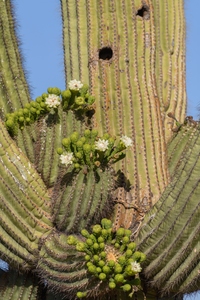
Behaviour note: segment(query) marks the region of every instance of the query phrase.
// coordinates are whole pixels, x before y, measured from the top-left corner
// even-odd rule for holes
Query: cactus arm
[[[185,117],[186,109],[185,72],[185,28],[184,5],[183,1],[169,3],[168,1],[162,2],[153,0],[154,11],[156,42],[156,72],[158,96],[162,104],[161,107],[164,119],[166,139],[169,140],[172,135],[173,122],[171,122],[167,116],[167,112],[172,112],[179,122],[183,122]]]
[[[35,261],[39,241],[52,229],[51,214],[51,204],[45,187],[42,181],[31,164],[14,142],[9,136],[2,122],[0,122],[1,141],[0,154],[0,161],[1,177],[0,186],[1,193],[0,200],[0,205],[4,212],[0,218],[0,225],[1,235],[0,242],[1,256],[5,256],[13,266],[20,265],[24,269],[29,269],[32,262]],[[24,266],[24,260],[26,261]]]
[[[0,103],[1,111],[0,115],[3,120],[5,119],[5,115],[18,109],[30,101],[30,95],[28,86],[23,69],[22,64],[22,59],[19,48],[19,43],[16,36],[16,28],[13,16],[13,9],[11,1],[1,1],[0,6],[1,13],[0,22],[0,68],[1,72],[0,79]],[[19,132],[17,140],[18,145],[22,150],[29,158],[33,163],[34,161],[33,141],[35,137],[34,132],[34,127],[28,128],[30,129],[25,128],[23,132]]]
[[[111,216],[113,206],[112,195],[112,190],[114,186],[113,174],[112,170],[108,169],[102,172],[97,170],[96,171],[90,170],[86,176],[81,170],[77,175],[74,171],[69,172],[69,171],[56,182],[54,190],[52,192],[52,197],[54,204],[53,210],[54,212],[54,222],[59,230],[69,233],[78,232],[83,228],[87,228],[91,225],[99,222],[102,216]]]
[[[4,273],[1,277],[1,283],[2,285],[0,289],[0,295],[2,299],[18,300],[22,299],[31,300],[36,300],[38,295],[38,284],[37,279],[30,274],[31,273],[25,274],[20,274],[19,276],[18,272],[12,270],[7,273]],[[7,283],[6,287],[2,284]]]
[[[151,211],[146,216],[138,237],[139,248],[147,255],[146,267],[144,271],[145,276],[150,280],[152,286],[166,293],[170,293],[174,291],[178,293],[189,293],[197,290],[199,285],[200,279],[198,271],[199,265],[199,254],[200,252],[198,239],[200,227],[198,215],[200,211],[199,200],[200,186],[199,182],[200,160],[199,150],[200,148],[200,131],[198,127],[193,133],[192,137],[188,136],[188,141],[190,141],[190,145],[186,144],[183,138],[183,143],[187,145],[187,152],[183,150],[181,158],[171,183],[166,189],[161,198]],[[180,140],[179,135],[183,133],[181,131],[175,139]]]

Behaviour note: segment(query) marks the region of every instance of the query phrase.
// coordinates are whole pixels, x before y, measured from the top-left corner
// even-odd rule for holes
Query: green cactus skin
[[[1,13],[0,20],[0,67],[1,72],[0,81],[0,116],[3,120],[6,114],[14,111],[20,108],[30,101],[30,94],[29,90],[22,65],[22,59],[21,54],[19,50],[19,43],[16,36],[15,31],[15,24],[13,16],[13,9],[11,1],[0,1],[0,9]],[[18,136],[16,140],[18,145],[32,162],[34,162],[34,155],[33,142],[35,138],[34,129],[33,125],[29,128],[25,128],[23,132],[19,132]]]
[[[23,154],[21,150],[17,147],[15,143],[10,137],[1,120],[0,123],[0,133],[1,137],[0,150],[0,188],[1,192],[0,199],[0,205],[1,209],[4,213],[0,215],[0,242],[0,251],[2,256],[6,256],[8,260],[12,262],[13,266],[21,266],[22,269],[29,269],[33,262],[36,261],[36,256],[38,249],[39,240],[46,237],[44,236],[52,229],[51,214],[51,203],[45,187],[41,179],[27,158]]]
[[[161,198],[151,211],[146,216],[136,242],[139,246],[139,249],[146,254],[147,258],[145,264],[144,274],[150,281],[152,287],[158,289],[164,294],[171,293],[176,290],[181,294],[193,292],[195,287],[199,287],[200,281],[199,270],[199,255],[200,251],[198,238],[200,229],[199,217],[200,209],[199,203],[200,187],[199,177],[200,163],[200,127],[193,127],[189,128],[186,124],[178,133],[172,141],[172,150],[179,143],[183,153],[179,153],[179,158],[175,157],[174,162],[176,167],[171,184],[167,187]],[[186,140],[187,131],[192,132]]]
[[[98,127],[99,133],[107,131],[112,135],[120,136],[124,134],[131,137],[134,143],[125,161],[117,165],[116,170],[121,169],[124,174],[124,195],[120,190],[122,203],[118,203],[114,218],[116,227],[125,223],[128,228],[135,220],[157,202],[139,228],[137,240],[138,250],[147,253],[147,258],[142,276],[149,285],[144,287],[145,295],[141,292],[136,292],[131,299],[161,299],[162,294],[167,297],[162,299],[174,299],[174,295],[197,290],[199,286],[199,247],[198,243],[199,229],[199,127],[184,126],[173,136],[174,121],[167,116],[170,111],[180,123],[184,123],[186,102],[185,89],[185,29],[183,7],[183,1],[167,1],[149,0],[147,4],[140,0],[86,0],[81,1],[69,0],[61,0],[61,6],[63,22],[63,36],[66,83],[73,79],[90,83],[91,93],[97,99],[96,112],[91,124],[77,119],[73,112],[61,112],[58,119],[51,116],[40,120],[35,125],[20,131],[14,142],[9,136],[1,120],[0,123],[0,208],[5,212],[0,215],[0,257],[6,260],[12,268],[25,274],[20,275],[9,272],[7,277],[14,283],[13,287],[8,286],[3,295],[5,300],[12,299],[11,294],[15,292],[19,299],[39,300],[37,282],[24,272],[31,271],[38,275],[43,283],[48,282],[47,300],[75,299],[76,291],[89,286],[92,291],[86,299],[125,299],[124,293],[112,294],[105,289],[103,295],[96,280],[87,276],[82,255],[75,254],[67,244],[67,234],[72,232],[78,236],[81,227],[89,227],[93,221],[93,211],[100,209],[100,214],[108,214],[112,204],[106,196],[109,192],[109,181],[113,185],[113,179],[108,170],[100,176],[100,183],[88,187],[83,178],[93,179],[94,174],[77,174],[72,181],[71,193],[73,201],[68,198],[69,186],[60,188],[65,172],[58,162],[60,157],[55,153],[63,138],[76,130],[81,134],[87,128]],[[28,86],[24,75],[16,37],[10,0],[0,1],[1,16],[0,21],[0,95],[1,119],[5,122],[5,114],[16,110],[30,102]],[[79,222],[89,205],[82,196],[87,194],[94,195],[92,210],[88,214],[88,218]],[[99,51],[103,46],[112,48],[114,54],[110,60],[99,59]],[[70,220],[63,208],[67,204],[73,212]],[[95,195],[100,195],[105,186],[102,203]],[[159,200],[161,194],[171,178],[171,182]],[[168,141],[170,141],[168,148],[169,157],[167,161],[166,154]],[[129,180],[131,189],[128,191],[126,184]],[[77,196],[76,190],[83,191]]]
[[[185,93],[185,64],[184,60],[185,40],[183,6],[183,0],[176,4],[172,2],[148,1],[144,15],[140,17],[140,10],[143,5],[143,1],[119,1],[115,0],[109,1],[83,1],[79,2],[62,0],[63,28],[63,39],[66,76],[67,80],[74,78],[87,79],[91,88],[90,92],[96,97],[97,101],[93,124],[103,131],[107,131],[113,135],[119,135],[123,133],[132,138],[134,145],[127,155],[125,160],[117,164],[116,168],[125,171],[127,177],[131,182],[132,206],[136,205],[144,210],[148,210],[159,198],[169,181],[169,176],[166,157],[166,142],[172,134],[172,123],[167,115],[170,110],[182,123],[185,115],[186,98]],[[110,60],[99,59],[100,51],[104,47],[110,47],[114,54]],[[134,211],[129,209],[130,214],[126,211],[124,219],[130,218]],[[74,53],[74,45],[78,45]],[[180,69],[183,76],[180,79]]]
[[[38,283],[38,281],[36,277],[29,273],[27,274],[20,274],[19,276],[18,272],[12,270],[12,271],[8,273],[4,273],[1,277],[1,284],[6,281],[8,284],[6,288],[2,286],[1,286],[0,291],[0,295],[1,299],[20,300],[36,300],[39,294]]]
[[[54,215],[53,213],[54,223],[59,230],[69,233],[74,232],[80,232],[80,230],[93,224],[99,222],[103,215],[111,216],[113,207],[112,194],[112,190],[114,189],[113,170],[108,168],[104,171],[98,169],[96,170],[88,170],[86,175],[83,170],[77,172],[69,169],[69,171],[64,168],[65,171],[62,176],[58,177],[58,182],[55,183],[55,187],[52,191],[53,207]]]

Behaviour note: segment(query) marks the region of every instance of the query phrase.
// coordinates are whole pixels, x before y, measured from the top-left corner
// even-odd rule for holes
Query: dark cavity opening
[[[99,59],[108,60],[110,60],[112,58],[113,54],[113,52],[111,48],[109,47],[104,47],[100,49],[99,52]]]
[[[136,14],[136,16],[139,16],[146,20],[148,20],[150,18],[150,14],[149,7],[147,5],[143,5],[141,8],[141,9],[138,10]]]

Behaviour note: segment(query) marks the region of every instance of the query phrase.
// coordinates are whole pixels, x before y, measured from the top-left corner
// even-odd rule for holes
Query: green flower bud
[[[85,137],[81,137],[79,141],[80,141],[84,144],[86,142],[86,138]]]
[[[124,236],[125,230],[124,228],[119,228],[116,232],[116,236],[120,237]]]
[[[104,217],[101,221],[102,228],[107,229],[108,229],[112,228],[112,224],[111,220],[105,218]]]
[[[97,224],[95,225],[94,225],[92,230],[95,235],[100,235],[101,233],[102,228],[101,227],[101,226]]]
[[[120,283],[124,281],[124,276],[121,274],[117,274],[116,276],[115,274],[114,280],[115,278],[115,282],[119,283],[120,281]]]
[[[103,268],[101,267],[105,266],[105,262],[102,260],[101,259],[98,263],[99,267]]]
[[[104,265],[102,269],[105,274],[109,274],[111,272],[111,268],[110,270],[109,266],[105,265],[105,267]]]
[[[67,244],[70,245],[76,245],[78,240],[73,236],[71,235],[70,234],[67,238]]]
[[[101,236],[100,237],[99,236],[97,240],[99,243],[103,243],[104,242],[104,238]]]
[[[126,261],[126,257],[124,256],[120,256],[118,259],[118,263],[121,265],[125,265]]]
[[[14,120],[10,118],[6,121],[6,125],[9,129],[10,128],[14,127]]]
[[[102,258],[105,258],[107,254],[105,253],[107,252],[104,251],[100,252],[99,256]]]
[[[79,91],[81,95],[81,96],[85,96],[86,95],[89,88],[89,86],[87,84],[83,84],[82,89],[81,87]]]
[[[31,121],[32,120],[28,117],[25,119],[26,123],[30,123]]]
[[[127,248],[131,250],[135,250],[136,246],[137,245],[133,242],[132,242],[128,244],[127,247]]]
[[[98,131],[94,129],[92,130],[91,131],[91,138],[94,139],[98,136]]]
[[[91,96],[89,96],[87,101],[89,105],[92,105],[95,101],[95,97],[90,95]]]
[[[40,106],[42,109],[46,108],[46,103],[42,102],[41,101]]]
[[[125,230],[125,234],[126,236],[130,236],[132,232],[130,231],[132,230],[126,229]]]
[[[113,260],[109,260],[108,263],[109,268],[110,267],[114,267],[115,266],[115,262]]]
[[[34,101],[33,101],[29,104],[31,104],[31,107],[36,108],[38,107],[38,103]]]
[[[138,262],[140,261],[141,257],[141,252],[137,251],[135,252],[134,253],[132,257],[133,259],[134,260]]]
[[[24,117],[19,117],[19,122],[24,122]]]
[[[87,138],[90,138],[91,136],[91,131],[88,129],[87,128],[84,132],[84,136]]]
[[[97,262],[98,262],[100,258],[99,257],[98,255],[94,255],[93,258],[94,261]]]
[[[71,97],[71,91],[70,90],[66,90],[61,92],[61,96],[63,100],[69,100]]]
[[[24,116],[28,116],[29,114],[29,110],[26,108],[24,108],[23,111]]]
[[[128,265],[125,269],[125,273],[127,276],[131,276],[135,275],[135,273],[132,269],[131,265]]]
[[[77,141],[76,145],[78,149],[82,149],[83,145],[83,143],[80,139],[79,141]]]
[[[62,145],[67,148],[70,146],[71,142],[70,138],[64,138],[62,141]]]
[[[84,257],[86,261],[90,261],[91,259],[90,255],[85,255],[85,257]]]
[[[104,273],[100,273],[99,276],[100,281],[101,280],[105,280],[106,278],[106,274]]]
[[[92,246],[93,244],[93,240],[89,238],[86,240],[86,244],[89,246]]]
[[[77,159],[82,159],[83,157],[83,153],[79,152],[76,152],[75,155],[75,157],[79,158]]]
[[[126,284],[120,287],[122,288],[124,292],[127,292],[131,290],[131,285],[130,284]]]
[[[31,105],[30,103],[26,103],[25,106],[25,108],[30,109]]]
[[[60,156],[63,152],[63,149],[61,148],[57,148],[57,152]]]
[[[82,166],[78,163],[75,163],[74,166],[75,169],[80,169],[81,167]]]
[[[75,99],[75,103],[80,106],[85,104],[85,99],[82,97],[78,97]]]
[[[97,272],[97,268],[93,265],[91,265],[88,267],[88,271],[93,274],[95,274]]]
[[[116,288],[116,286],[115,282],[109,282],[109,288],[112,289]]]
[[[102,139],[107,140],[111,137],[110,136],[108,133],[105,133],[102,138]]]
[[[115,243],[114,245],[116,249],[119,249],[120,248],[120,244],[119,243]]]
[[[79,298],[83,298],[86,297],[87,293],[85,292],[77,292],[76,296]]]
[[[121,265],[119,264],[115,264],[114,272],[118,274],[121,273],[122,273],[123,269]]]
[[[126,257],[131,257],[133,253],[132,250],[128,249],[125,254],[126,254]]]
[[[82,236],[88,238],[89,237],[89,233],[86,229],[82,229],[81,232]]]
[[[93,263],[90,261],[89,260],[86,264],[89,269],[89,266],[93,266]]]
[[[100,249],[99,248],[99,244],[98,243],[94,243],[93,245],[93,249],[96,250]]]
[[[72,143],[76,143],[77,142],[79,137],[79,133],[77,132],[73,132],[75,133],[71,134],[70,138],[72,142]]]
[[[146,255],[144,253],[140,252],[141,257],[140,258],[140,262],[142,262],[146,259]]]
[[[124,236],[122,240],[122,243],[126,244],[130,242],[130,238],[128,236]]]
[[[99,243],[99,248],[102,250],[104,250],[105,246],[105,244],[103,243]]]
[[[36,113],[36,109],[33,107],[31,107],[30,110],[31,114],[35,114]]]
[[[90,240],[91,238],[93,242],[96,242],[97,241],[96,237],[92,234],[90,234]]]
[[[86,244],[82,242],[78,242],[76,245],[76,250],[80,252],[84,252],[86,248],[85,245]]]
[[[103,270],[99,267],[96,268],[97,273],[101,273],[102,271]]]
[[[89,144],[84,144],[83,147],[83,149],[86,154],[89,153],[90,153],[91,149],[91,145]]]
[[[40,96],[35,99],[37,103],[41,103],[43,100],[44,99]]]

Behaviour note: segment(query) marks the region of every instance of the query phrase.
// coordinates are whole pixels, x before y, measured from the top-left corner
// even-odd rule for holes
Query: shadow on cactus
[[[86,260],[85,266],[89,276],[93,276],[96,278],[99,289],[112,289],[120,289],[128,293],[130,297],[134,294],[134,291],[141,289],[139,275],[142,270],[141,263],[145,260],[146,256],[142,252],[136,251],[136,244],[130,240],[131,230],[120,228],[115,232],[112,231],[112,222],[105,218],[101,220],[101,225],[97,224],[93,226],[91,235],[86,229],[81,230],[82,238],[80,238],[73,236],[68,236],[67,241],[68,244],[74,246],[74,250],[85,253],[84,259]],[[93,293],[91,289],[86,291],[77,291],[77,298],[82,298]]]

